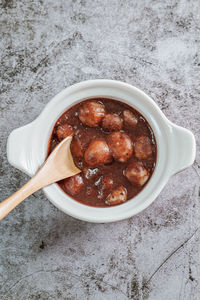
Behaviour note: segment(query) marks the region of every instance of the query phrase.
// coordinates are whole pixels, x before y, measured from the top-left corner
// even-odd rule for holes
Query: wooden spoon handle
[[[72,136],[69,136],[65,139],[57,146],[34,176],[27,183],[11,196],[6,199],[0,203],[0,221],[11,211],[20,203],[29,196],[38,190],[44,187],[53,183],[61,180],[65,178],[70,177],[81,172],[74,164],[72,155],[70,149],[70,145],[72,140]]]
[[[29,196],[38,190],[42,187],[38,182],[37,176],[35,176],[28,181],[28,182],[12,195],[0,203],[0,221],[20,203]]]

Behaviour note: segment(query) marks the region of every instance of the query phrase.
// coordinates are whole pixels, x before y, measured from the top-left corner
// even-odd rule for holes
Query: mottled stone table
[[[170,120],[193,131],[197,141],[197,157],[193,166],[173,177],[153,204],[142,213],[126,221],[110,224],[92,224],[76,220],[62,213],[49,202],[41,192],[37,192],[11,213],[0,225],[0,299],[26,300],[30,299],[111,300],[135,299],[166,300],[172,299],[191,300],[200,299],[200,192],[199,188],[200,174],[200,27],[200,2],[184,0],[131,1],[117,0],[62,0],[32,1],[0,0],[1,23],[0,27],[1,37],[0,45],[1,57],[0,71],[1,75],[0,122],[0,195],[2,200],[12,193],[27,181],[28,177],[8,164],[6,156],[6,141],[9,134],[13,129],[28,123],[37,117],[48,101],[62,89],[72,84],[86,79],[103,78],[118,79],[139,87],[152,97]]]

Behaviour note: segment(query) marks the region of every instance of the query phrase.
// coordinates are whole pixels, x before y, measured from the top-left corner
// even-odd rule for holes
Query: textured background
[[[0,225],[0,299],[27,299],[113,300],[136,299],[163,300],[174,299],[195,300],[200,298],[200,194],[199,184],[200,176],[200,54],[200,2],[184,0],[130,1],[98,0],[28,1],[0,0],[1,38],[0,44],[1,58],[0,68],[1,76],[0,121],[0,194],[2,200],[12,193],[27,181],[28,177],[9,165],[6,156],[6,139],[13,129],[28,123],[36,118],[49,100],[62,89],[72,84],[86,79],[105,78],[122,80],[140,88],[152,97],[170,120],[193,131],[197,141],[197,157],[193,166],[173,177],[153,204],[142,213],[126,221],[110,224],[91,224],[76,220],[57,210],[45,197],[42,192],[37,192],[11,213]]]

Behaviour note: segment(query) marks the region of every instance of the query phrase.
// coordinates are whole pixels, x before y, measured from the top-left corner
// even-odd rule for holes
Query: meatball
[[[145,184],[149,177],[149,173],[147,169],[145,168],[141,162],[137,162],[129,164],[125,171],[125,175],[128,180],[133,184],[137,184],[135,185],[141,186]]]
[[[100,185],[101,187],[104,191],[109,190],[112,188],[113,183],[113,179],[111,175],[107,175],[104,177],[103,178]]]
[[[104,164],[108,163],[112,161],[112,157],[108,145],[105,140],[101,139],[97,140],[95,140],[90,143],[84,155],[85,162],[90,166],[95,166],[100,164]]]
[[[128,161],[131,156],[132,156],[133,150],[133,146],[132,142],[130,138],[127,134],[120,132],[113,132],[115,133],[111,133],[108,137],[108,144],[112,154],[115,160],[116,160],[123,163],[124,162]]]
[[[96,182],[95,181],[95,186],[99,187],[98,188],[98,196],[96,196],[100,199],[105,198],[106,194],[107,196],[108,194],[111,189],[113,185],[113,179],[111,175],[106,175],[104,176],[100,176]]]
[[[79,158],[83,157],[85,143],[82,142],[80,138],[76,137],[74,137],[71,144],[71,150],[73,155]]]
[[[56,134],[59,141],[61,141],[67,137],[68,136],[74,135],[74,133],[72,128],[73,127],[67,124],[62,124],[64,125],[59,125],[56,129]]]
[[[83,184],[83,179],[81,175],[80,174],[76,174],[78,175],[75,175],[69,178],[64,179],[63,184],[64,188],[69,194],[73,195],[78,194],[81,190],[83,186],[84,182]]]
[[[115,189],[107,196],[106,200],[106,204],[111,205],[115,205],[123,203],[127,200],[127,192],[126,188],[122,187],[124,186],[119,186],[119,187]]]
[[[108,114],[103,118],[102,122],[102,126],[105,131],[120,131],[122,129],[123,125],[123,121],[119,115],[115,114]]]
[[[102,120],[105,115],[105,109],[103,104],[99,102],[91,101],[90,102],[86,102],[81,105],[79,109],[78,115],[81,122],[86,125],[90,127],[97,127]]]
[[[75,129],[74,132],[74,137],[71,144],[71,148],[72,154],[78,158],[82,158],[87,145],[90,141],[91,137],[86,133],[84,133],[84,131],[79,129]]]
[[[135,156],[139,159],[145,159],[151,155],[152,153],[152,144],[150,138],[146,136],[140,136],[140,137],[136,139],[135,144],[135,148],[134,146],[135,152]]]
[[[137,117],[129,110],[124,110],[123,113],[123,117],[125,125],[134,127],[135,126],[137,125],[138,121]]]

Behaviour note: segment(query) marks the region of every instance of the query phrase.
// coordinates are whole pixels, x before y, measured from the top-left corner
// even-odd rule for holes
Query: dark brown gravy
[[[157,148],[155,138],[152,129],[144,117],[137,111],[128,105],[116,100],[98,98],[86,100],[85,101],[99,101],[104,104],[107,113],[115,113],[121,116],[123,111],[128,109],[136,115],[138,119],[138,124],[134,127],[123,125],[122,131],[129,135],[134,144],[135,139],[140,136],[145,136],[149,137],[152,143],[152,154],[147,158],[142,160],[137,159],[133,153],[132,157],[127,162],[123,163],[113,160],[113,162],[108,164],[94,167],[88,167],[83,158],[78,158],[73,155],[74,161],[78,168],[82,170],[85,168],[90,168],[89,173],[94,174],[88,180],[85,175],[82,176],[84,185],[79,193],[73,196],[69,195],[71,197],[75,200],[83,204],[96,207],[110,207],[104,202],[110,191],[104,191],[101,199],[102,193],[100,186],[100,182],[105,175],[110,175],[113,179],[113,183],[112,190],[121,185],[126,188],[128,197],[127,200],[131,199],[139,193],[149,181],[153,173],[155,167],[157,154]],[[59,142],[56,133],[56,129],[58,125],[68,124],[72,126],[76,134],[80,134],[86,142],[85,151],[90,141],[99,138],[106,139],[109,133],[104,131],[101,126],[96,127],[94,128],[83,125],[78,117],[78,110],[84,101],[81,101],[81,102],[73,106],[62,114],[56,123],[49,141],[48,151],[48,155]],[[131,184],[124,175],[124,171],[129,164],[136,161],[141,161],[146,169],[148,169],[150,175],[148,181],[143,186],[139,186]],[[64,192],[68,194],[64,186],[63,181],[59,181],[58,184]]]

